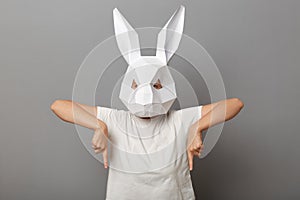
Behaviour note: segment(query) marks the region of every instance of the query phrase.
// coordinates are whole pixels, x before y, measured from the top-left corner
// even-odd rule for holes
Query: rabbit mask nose
[[[143,85],[138,87],[134,93],[132,94],[132,98],[131,98],[129,103],[133,103],[138,104],[145,106],[149,104],[152,104],[154,99],[154,92],[150,84],[145,84]]]

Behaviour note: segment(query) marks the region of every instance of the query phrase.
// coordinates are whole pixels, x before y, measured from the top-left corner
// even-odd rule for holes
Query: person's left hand
[[[204,147],[203,143],[202,142],[202,131],[198,130],[197,125],[198,124],[194,124],[190,127],[188,135],[188,144],[187,142],[188,148],[187,148],[189,167],[191,171],[193,168],[193,157],[196,156],[200,156],[202,151]]]

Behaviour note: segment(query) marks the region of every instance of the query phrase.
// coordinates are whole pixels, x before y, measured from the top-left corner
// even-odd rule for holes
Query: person
[[[107,142],[110,129],[105,122],[99,119],[103,108],[106,112],[111,109],[97,106],[91,106],[68,100],[55,100],[51,106],[51,110],[61,119],[66,122],[75,123],[75,119],[74,115],[76,115],[76,124],[86,127],[94,131],[94,135],[91,143],[95,153],[103,153],[104,167],[108,168]],[[185,173],[180,174],[186,174],[188,167],[191,171],[193,168],[193,157],[199,155],[203,149],[202,136],[202,132],[210,127],[214,126],[214,125],[230,119],[237,115],[237,113],[243,108],[243,102],[237,98],[231,98],[225,100],[219,101],[211,104],[207,104],[199,107],[199,114],[201,111],[201,118],[195,122],[197,130],[194,138],[187,150],[188,160],[188,164],[184,154],[184,161],[183,169],[185,169]],[[118,185],[114,184],[110,188],[107,184],[107,199],[148,199],[147,196],[151,191],[144,191],[142,198],[138,198],[142,190],[143,186],[144,185],[140,184],[141,187],[135,186],[136,190],[139,190],[139,192],[134,193],[133,189],[127,190],[128,184],[131,188],[130,179],[125,179],[125,183],[120,180]],[[172,199],[170,194],[169,195],[169,189],[166,193],[167,197],[160,195],[157,199]],[[129,191],[133,198],[128,198],[120,191]],[[189,197],[183,198],[182,199],[194,199],[193,190],[188,193]],[[140,118],[142,121],[149,122],[149,118]],[[128,173],[128,176],[137,176],[132,173]],[[216,117],[212,118],[212,114],[214,111]],[[177,192],[172,191],[171,194],[173,194],[182,190],[175,191]],[[169,188],[172,188],[171,185],[165,185]],[[121,112],[113,109],[115,113]],[[158,191],[153,188],[153,193]],[[189,181],[189,189],[192,188]],[[161,186],[159,183],[155,188]],[[162,176],[167,175],[162,172]],[[117,179],[119,177],[111,177]],[[224,106],[227,109],[224,111]],[[108,172],[110,176],[112,173]],[[173,199],[180,199],[177,197]],[[189,174],[187,178],[190,178]],[[118,196],[115,198],[112,196]],[[121,188],[126,188],[125,190]]]
[[[230,98],[207,104],[176,110],[169,110],[176,97],[175,85],[167,66],[167,62],[172,56],[179,44],[178,38],[171,34],[164,34],[164,30],[174,30],[180,33],[183,29],[184,6],[181,6],[167,23],[158,37],[158,47],[156,56],[141,56],[138,47],[137,34],[117,9],[114,9],[115,30],[119,47],[129,66],[123,80],[119,97],[126,106],[129,111],[100,106],[93,106],[69,100],[55,100],[51,105],[51,109],[58,117],[64,121],[76,124],[91,129],[94,133],[91,144],[96,154],[102,153],[105,168],[109,168],[106,196],[106,200],[151,199],[194,200],[195,196],[191,180],[190,172],[193,168],[193,156],[200,156],[204,146],[202,140],[202,132],[215,125],[231,119],[237,115],[244,106],[242,101],[238,98]],[[132,32],[121,38],[119,33],[123,33]],[[110,145],[110,155],[108,151],[108,141]],[[132,50],[128,55],[128,50]],[[161,51],[162,46],[165,50]]]

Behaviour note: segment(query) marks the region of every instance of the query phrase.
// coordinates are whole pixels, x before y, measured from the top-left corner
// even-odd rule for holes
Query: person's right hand
[[[97,128],[96,130],[95,128],[94,134],[92,140],[92,146],[96,154],[98,153],[102,153],[103,155],[104,167],[107,168],[108,166],[108,158],[107,147],[108,133],[107,128]]]

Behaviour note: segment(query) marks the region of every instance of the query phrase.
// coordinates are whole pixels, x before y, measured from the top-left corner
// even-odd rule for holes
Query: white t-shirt
[[[187,139],[189,127],[201,118],[201,113],[202,105],[178,110],[170,110],[167,114],[157,116],[151,119],[142,119],[134,115],[127,111],[97,106],[97,118],[103,121],[107,124],[109,137],[109,170],[106,195],[106,200],[134,200],[139,199],[148,200],[165,200],[169,199],[176,200],[194,200],[195,198],[191,180],[186,149],[187,149]]]

